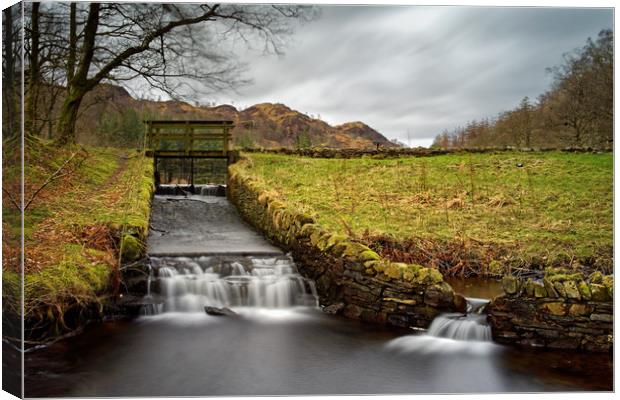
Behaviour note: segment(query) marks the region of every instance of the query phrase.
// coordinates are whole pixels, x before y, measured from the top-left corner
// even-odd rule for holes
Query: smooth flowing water
[[[424,393],[525,392],[589,390],[612,390],[612,370],[610,357],[558,352],[537,352],[517,350],[488,342],[487,328],[477,312],[487,300],[469,299],[473,311],[465,315],[445,315],[437,318],[427,333],[382,328],[323,314],[317,307],[312,284],[297,274],[293,263],[289,257],[212,257],[180,258],[163,257],[153,259],[151,286],[148,293],[154,306],[137,320],[111,322],[92,327],[85,333],[27,354],[26,395],[30,397],[61,396],[182,396],[237,395]],[[205,314],[204,306],[231,308],[237,316],[214,316]]]

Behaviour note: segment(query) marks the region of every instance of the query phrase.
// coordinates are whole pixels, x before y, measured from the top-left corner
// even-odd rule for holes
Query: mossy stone
[[[607,289],[602,284],[598,284],[592,283],[590,286],[591,293],[591,297],[593,301],[602,302],[607,301],[610,297],[608,296]]]
[[[433,268],[420,268],[417,274],[417,280],[419,283],[430,284],[435,284],[443,282],[443,277],[441,273],[437,270]]]
[[[343,256],[342,255],[346,249],[347,243],[349,242],[344,241],[336,243],[332,248],[331,246],[330,253],[337,257]]]
[[[530,278],[528,278],[524,285],[525,290],[528,297],[534,297],[534,281]]]
[[[570,280],[564,282],[563,285],[566,295],[567,298],[579,300],[581,299],[581,296],[578,289],[577,285],[574,281]]]
[[[268,212],[272,213],[276,211],[274,210],[284,209],[286,208],[285,204],[280,201],[276,200],[272,200],[268,205]]]
[[[367,251],[363,251],[360,255],[361,259],[365,261],[374,260],[380,260],[380,256],[375,252],[371,250],[365,250]]]
[[[407,269],[407,270],[403,272],[403,279],[409,282],[413,282],[416,277],[416,276],[415,272],[409,269]]]
[[[320,236],[317,245],[318,249],[324,252],[328,250],[328,244],[330,236],[330,234],[325,232],[323,232]]]
[[[602,284],[604,275],[599,271],[595,271],[589,275],[588,279],[590,283]]]
[[[614,280],[613,275],[607,275],[603,277],[602,282],[603,285],[607,290],[610,297],[613,298]]]
[[[565,298],[567,297],[565,289],[562,282],[554,282],[553,285],[557,292],[560,297]]]
[[[542,298],[547,297],[547,291],[543,283],[541,282],[534,282],[534,297],[538,298]]]
[[[373,267],[377,272],[381,273],[385,271],[391,263],[388,261],[380,260],[382,261],[374,261],[374,263]]]
[[[310,236],[310,240],[312,245],[316,247],[318,247],[319,242],[322,236],[322,231],[318,229],[315,229]]]
[[[123,236],[121,246],[122,250],[121,254],[121,258],[123,262],[128,262],[135,261],[141,258],[143,254],[144,250],[144,246],[139,239],[131,235],[127,234]]]
[[[545,288],[547,293],[547,297],[554,298],[559,297],[559,296],[552,282],[550,282],[547,278],[543,278],[543,284]]]
[[[356,258],[360,257],[361,253],[365,252],[366,251],[372,251],[370,248],[366,246],[356,242],[349,242],[346,246],[346,248],[343,254],[344,255],[348,257],[355,258]]]
[[[258,196],[257,200],[259,204],[263,206],[267,206],[271,200],[271,199],[268,194],[264,193],[262,193]]]
[[[301,228],[306,224],[311,224],[315,223],[314,219],[310,216],[311,215],[298,213],[293,216],[293,219],[296,225],[300,228]]]
[[[325,249],[328,250],[335,246],[336,245],[347,240],[347,236],[340,234],[333,234],[328,236],[325,246]]]
[[[507,275],[502,278],[502,286],[505,293],[509,295],[513,295],[517,294],[520,289],[521,284],[519,280],[515,277],[510,275]]]
[[[309,237],[317,228],[318,230],[318,225],[313,223],[307,223],[309,224],[304,224],[299,232],[299,234],[303,237]]]
[[[578,284],[578,289],[581,296],[584,300],[591,300],[592,296],[591,295],[591,291],[588,285],[585,281],[580,281]]]
[[[386,268],[384,272],[387,277],[397,280],[402,278],[403,270],[400,266],[399,263],[390,263]]]

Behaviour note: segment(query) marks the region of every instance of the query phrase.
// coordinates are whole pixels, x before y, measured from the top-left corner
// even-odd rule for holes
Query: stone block
[[[606,288],[601,284],[591,283],[590,286],[591,294],[591,298],[593,301],[602,302],[609,300],[608,292]]]
[[[573,350],[579,348],[581,340],[578,338],[570,338],[564,337],[566,338],[561,338],[554,340],[550,340],[547,345],[547,347],[555,349],[569,349]]]
[[[586,304],[582,304],[576,303],[578,304],[574,304],[570,305],[569,310],[569,315],[576,316],[584,316],[588,315],[593,311],[593,307]]]
[[[393,297],[383,297],[383,301],[386,302],[392,302],[400,304],[411,305],[416,305],[417,303],[418,302],[414,299],[405,299]]]
[[[565,281],[563,284],[564,289],[566,294],[566,298],[578,300],[582,299],[576,283],[575,281]]]
[[[612,322],[613,322],[613,315],[609,314],[601,314],[593,313],[592,315],[591,313],[590,319],[593,321]]]
[[[587,300],[591,300],[592,296],[591,295],[591,291],[588,285],[585,281],[581,281],[576,285],[578,285],[578,289],[582,299]]]
[[[504,290],[505,293],[509,295],[515,295],[520,289],[520,281],[515,277],[507,275],[502,278],[502,286]]]
[[[359,319],[361,315],[362,311],[362,309],[356,305],[348,304],[344,307],[343,314],[344,316],[351,319]]]
[[[537,298],[542,298],[547,297],[547,291],[543,283],[541,282],[534,282],[534,296]]]
[[[548,303],[544,303],[541,307],[542,310],[547,313],[552,315],[559,316],[563,316],[567,314],[566,306],[564,303],[560,302],[552,302]]]
[[[552,282],[550,282],[547,278],[543,278],[543,284],[547,292],[547,297],[554,298],[560,297],[559,296]]]

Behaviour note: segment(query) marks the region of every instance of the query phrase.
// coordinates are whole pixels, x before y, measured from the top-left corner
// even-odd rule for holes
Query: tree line
[[[21,95],[23,96],[24,134],[28,140],[42,136],[51,137],[59,146],[76,142],[76,122],[85,105],[84,98],[100,84],[109,83],[163,92],[176,99],[237,87],[248,82],[242,75],[245,67],[230,49],[240,43],[250,47],[259,47],[270,53],[281,53],[296,23],[310,20],[318,16],[315,8],[298,5],[189,4],[174,3],[22,2],[3,10],[3,107],[6,119],[3,125],[3,136],[8,139],[20,136]]]
[[[546,148],[585,147],[612,148],[613,135],[613,33],[609,28],[600,31],[595,41],[588,37],[587,42],[581,49],[565,54],[563,64],[548,69],[554,79],[551,87],[534,101],[525,96],[513,110],[500,113],[495,119],[483,119],[470,121],[465,126],[456,128],[451,131],[445,130],[434,139],[433,147],[451,148],[502,147],[510,146],[517,148]]]

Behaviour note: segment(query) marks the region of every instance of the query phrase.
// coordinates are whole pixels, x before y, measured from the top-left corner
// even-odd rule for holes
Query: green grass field
[[[476,250],[464,252],[479,260],[463,260],[479,264],[479,268],[508,264],[527,268],[561,264],[598,269],[612,268],[613,224],[613,154],[580,154],[556,152],[535,153],[505,152],[494,154],[460,154],[418,158],[406,157],[395,159],[325,159],[269,154],[246,154],[248,171],[263,181],[286,202],[313,215],[322,226],[375,244],[387,242],[402,243],[417,241],[419,250],[437,252],[456,243]]]

